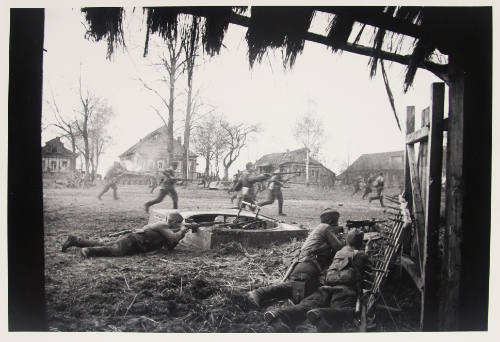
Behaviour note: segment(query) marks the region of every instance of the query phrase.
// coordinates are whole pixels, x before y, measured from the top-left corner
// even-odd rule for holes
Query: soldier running
[[[284,180],[281,178],[281,174],[279,174],[279,170],[276,170],[272,177],[269,179],[267,196],[266,200],[258,202],[258,206],[263,206],[272,204],[277,198],[278,202],[278,215],[283,216],[287,216],[283,212],[283,197],[281,189],[286,182],[290,180],[293,176],[288,178]]]
[[[262,181],[268,179],[272,176],[266,173],[258,175],[252,175],[251,173],[253,170],[253,164],[250,162],[246,164],[246,170],[242,172],[242,174],[234,188],[238,188],[241,187],[241,195],[238,201],[237,205],[238,209],[241,205],[241,202],[244,201],[255,205],[255,200],[254,183]]]
[[[99,241],[86,240],[73,235],[69,235],[62,247],[62,252],[66,252],[67,249],[72,246],[81,248],[80,253],[83,257],[98,257],[103,256],[114,257],[118,257],[149,252],[164,248],[171,250],[176,247],[179,242],[190,228],[182,225],[183,217],[178,213],[170,213],[166,222],[159,222],[147,225],[140,229],[137,229],[123,237],[115,241],[107,243]]]
[[[264,303],[274,299],[281,299],[294,298],[295,302],[299,302],[304,297],[309,295],[315,291],[320,284],[320,276],[323,271],[327,269],[331,262],[335,253],[341,249],[343,245],[335,235],[334,230],[338,228],[339,211],[328,208],[321,213],[320,218],[321,223],[315,228],[311,232],[302,246],[296,261],[291,265],[288,272],[289,274],[282,283],[259,288],[248,293],[248,297],[251,303],[260,308]],[[300,291],[302,298],[295,296]]]
[[[234,199],[235,199],[238,197],[239,193],[239,189],[236,189],[236,184],[237,184],[239,179],[239,175],[238,174],[234,174],[232,180],[231,188],[228,191],[228,193],[232,193],[231,199],[231,203],[234,203]]]
[[[362,197],[362,199],[366,199],[365,198],[368,194],[372,192],[372,188],[371,188],[373,180],[373,177],[371,173],[370,174],[367,178],[366,182],[365,183],[365,189],[364,193]]]
[[[383,198],[384,182],[385,182],[383,174],[383,172],[380,172],[378,177],[377,177],[373,183],[374,188],[375,188],[377,193],[376,196],[373,196],[369,197],[369,202],[370,204],[372,200],[374,200],[378,199],[380,203],[381,207],[384,207]]]
[[[151,175],[149,178],[149,183],[148,187],[150,188],[150,193],[154,193],[153,192],[158,186],[158,177],[157,172],[155,175]]]
[[[160,184],[158,196],[154,199],[145,203],[144,208],[146,213],[150,212],[149,211],[149,207],[153,205],[161,202],[164,200],[165,196],[169,195],[172,199],[173,203],[173,208],[178,210],[178,197],[177,193],[175,189],[175,184],[177,180],[174,176],[174,170],[171,168],[169,168],[162,172],[162,176],[160,180]]]
[[[110,188],[113,189],[113,198],[116,200],[120,199],[117,195],[117,184],[121,176],[126,172],[126,168],[121,165],[120,162],[115,161],[112,167],[108,169],[104,177],[105,185],[102,191],[97,197],[100,201],[102,196],[102,195],[106,193]]]

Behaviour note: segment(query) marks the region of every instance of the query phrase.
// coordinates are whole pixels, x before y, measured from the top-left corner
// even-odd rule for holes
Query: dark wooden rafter
[[[393,17],[391,14],[382,12],[383,7],[363,7],[341,6],[332,6],[330,7],[316,7],[315,9],[322,12],[335,15],[347,15],[355,17],[358,22],[394,32],[420,39],[426,37],[425,33],[421,26],[413,24],[401,19]]]
[[[377,57],[377,58],[395,62],[405,65],[409,65],[411,57],[411,55],[403,55],[382,51],[377,51],[371,47],[369,47],[357,44],[346,43],[341,50],[369,57]],[[442,65],[427,61],[424,61],[418,66],[433,73],[447,83],[448,83],[448,65]],[[304,36],[306,40],[327,46],[331,46],[331,42],[324,36],[315,33],[307,32]],[[251,18],[233,13],[230,19],[231,23],[249,28]]]

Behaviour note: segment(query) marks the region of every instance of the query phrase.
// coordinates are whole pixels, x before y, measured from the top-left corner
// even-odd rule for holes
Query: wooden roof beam
[[[420,26],[408,22],[398,18],[396,18],[389,14],[376,12],[371,8],[344,6],[333,6],[329,7],[317,7],[316,10],[327,13],[337,15],[347,15],[351,17],[356,21],[386,30],[420,39],[421,38],[428,38]]]

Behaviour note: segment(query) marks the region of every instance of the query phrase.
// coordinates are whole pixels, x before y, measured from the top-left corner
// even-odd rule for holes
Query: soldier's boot
[[[263,303],[270,300],[275,299],[284,299],[291,298],[293,290],[291,283],[279,283],[281,284],[272,285],[259,288],[248,293],[248,298],[250,302],[259,308],[262,307]]]
[[[270,325],[274,332],[282,332],[286,333],[293,332],[293,329],[287,324],[282,320],[278,312],[276,311],[268,311],[264,313],[264,318],[268,325]]]
[[[73,235],[69,235],[67,239],[64,243],[61,250],[64,252],[70,247],[74,246],[75,247],[86,247],[103,246],[103,243],[98,241],[87,240],[85,239],[79,238]]]
[[[332,324],[332,319],[331,314],[329,315],[328,309],[314,309],[308,311],[306,315],[309,322],[317,328],[318,332],[331,332],[335,331],[335,324]]]
[[[67,249],[72,246],[75,246],[74,242],[75,243],[77,239],[77,237],[73,235],[69,235],[66,240],[63,244],[62,248],[61,249],[62,252],[66,252]]]
[[[286,216],[285,212],[284,214],[283,211],[283,203],[282,201],[278,201],[278,211],[279,209],[278,215],[281,216]]]
[[[86,258],[96,256],[94,257],[105,256],[114,256],[110,247],[102,246],[98,246],[100,247],[86,247],[81,249],[80,254],[84,257]]]

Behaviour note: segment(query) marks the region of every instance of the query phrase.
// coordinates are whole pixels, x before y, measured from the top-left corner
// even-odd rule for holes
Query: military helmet
[[[364,235],[363,231],[362,231],[358,229],[351,229],[348,233],[346,239],[347,244],[353,247],[357,248],[361,248],[363,241]]]
[[[181,214],[180,214],[177,212],[173,212],[168,215],[168,222],[171,223],[182,223],[182,222],[184,219]]]
[[[253,167],[253,163],[249,162],[245,164],[245,166],[247,170],[250,169],[254,168]]]
[[[164,173],[166,173],[172,175],[174,174],[174,172],[173,168],[170,167],[166,169],[165,168]]]
[[[340,216],[340,214],[338,211],[331,208],[325,208],[320,215],[320,219],[322,223],[335,224],[337,224]]]

